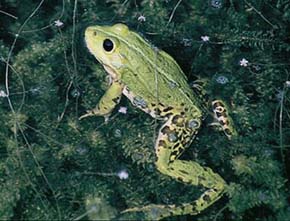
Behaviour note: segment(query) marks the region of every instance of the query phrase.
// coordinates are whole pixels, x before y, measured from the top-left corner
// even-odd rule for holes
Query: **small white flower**
[[[140,15],[138,18],[138,21],[141,22],[145,22],[146,21],[146,17],[144,15]]]
[[[287,87],[290,87],[290,81],[286,81],[285,83]]]
[[[210,38],[208,37],[210,36],[201,36],[201,40],[204,42],[208,42]]]
[[[58,27],[64,26],[63,25],[64,23],[62,21],[58,20],[56,20],[55,22],[54,20],[54,25]]]
[[[0,97],[7,97],[7,93],[6,95],[5,91],[1,90],[0,93]]]
[[[129,176],[128,172],[126,170],[122,170],[118,172],[117,175],[120,179],[127,179]]]
[[[126,114],[127,112],[127,107],[120,107],[118,111],[119,113]]]
[[[249,65],[249,61],[244,58],[243,57],[241,61],[240,59],[239,65],[240,63],[240,66],[247,67]]]

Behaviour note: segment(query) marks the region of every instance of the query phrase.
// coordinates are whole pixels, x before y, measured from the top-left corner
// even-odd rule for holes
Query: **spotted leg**
[[[157,205],[153,204],[139,208],[135,208],[129,209],[123,212],[129,212],[136,211],[145,213],[145,218],[149,220],[158,220],[170,216],[190,214],[198,214],[220,198],[224,192],[225,182],[219,175],[215,173],[209,168],[200,166],[197,162],[178,160],[178,158],[184,149],[190,144],[200,125],[200,120],[184,117],[180,115],[172,115],[160,130],[156,144],[156,152],[158,160],[157,159],[156,166],[160,172],[186,184],[196,186],[201,185],[208,189],[195,201],[178,205]]]
[[[111,113],[111,112],[114,108],[119,102],[122,94],[123,86],[122,84],[117,81],[114,81],[110,86],[106,92],[100,100],[96,107],[80,117],[79,119],[82,119],[89,116],[105,116]]]
[[[223,130],[228,139],[231,139],[232,137],[237,135],[237,133],[234,127],[232,119],[229,115],[229,113],[227,105],[221,100],[213,100],[212,103],[212,108],[214,116],[214,120],[217,122],[210,124],[213,126],[217,126]]]

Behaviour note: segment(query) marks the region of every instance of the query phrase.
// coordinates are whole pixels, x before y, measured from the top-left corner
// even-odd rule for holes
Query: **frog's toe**
[[[87,111],[87,113],[79,117],[79,120],[81,120],[85,118],[90,116],[94,116],[95,114],[94,115],[93,111]]]
[[[169,215],[169,206],[167,209],[167,207],[163,205],[158,205],[152,204],[142,207],[138,208],[140,207],[130,208],[125,210],[121,212],[122,215],[120,220],[129,220],[133,219],[134,220],[159,220]]]

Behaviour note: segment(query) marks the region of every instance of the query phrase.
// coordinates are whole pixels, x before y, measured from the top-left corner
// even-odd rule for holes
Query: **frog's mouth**
[[[109,66],[103,63],[101,63],[106,71],[108,73],[109,73],[110,76],[114,79],[116,79],[117,76],[116,71]]]

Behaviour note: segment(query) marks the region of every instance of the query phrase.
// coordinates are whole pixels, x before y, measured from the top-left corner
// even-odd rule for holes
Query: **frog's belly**
[[[123,90],[123,94],[130,100],[132,104],[140,109],[145,112],[149,114],[154,118],[158,117],[157,116],[154,111],[152,106],[146,100],[140,96],[134,94],[125,86]]]

